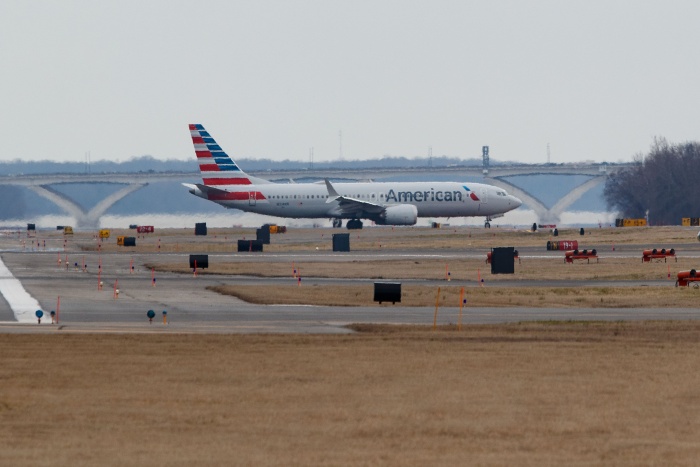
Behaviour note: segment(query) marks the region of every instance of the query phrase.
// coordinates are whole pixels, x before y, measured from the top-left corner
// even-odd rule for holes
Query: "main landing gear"
[[[357,229],[361,229],[363,228],[363,224],[361,220],[357,219],[352,219],[347,222],[347,229],[350,230]]]
[[[341,228],[342,226],[342,219],[335,219],[335,217],[332,221],[332,227],[335,228]]]

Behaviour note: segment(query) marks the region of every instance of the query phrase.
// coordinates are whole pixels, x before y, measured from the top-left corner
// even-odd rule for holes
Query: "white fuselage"
[[[503,189],[490,185],[475,183],[441,182],[371,182],[369,183],[332,183],[338,194],[344,197],[385,207],[400,205],[412,205],[416,207],[418,217],[492,216],[505,213],[520,206],[522,202],[517,198],[507,194]],[[193,193],[227,207],[249,212],[289,218],[362,217],[361,210],[356,214],[340,213],[337,199],[332,201],[325,183],[283,184],[232,185],[216,187],[232,194],[231,199],[217,199],[199,191]]]

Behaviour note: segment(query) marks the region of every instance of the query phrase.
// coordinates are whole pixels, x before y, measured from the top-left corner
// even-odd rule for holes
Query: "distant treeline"
[[[67,173],[84,173],[163,172],[199,172],[194,154],[191,160],[162,160],[149,156],[142,156],[122,162],[107,161],[103,160],[88,163],[82,162],[26,161],[17,160],[6,162],[0,162],[0,175]],[[482,163],[480,159],[462,159],[444,156],[430,158],[385,157],[380,159],[362,160],[341,160],[325,162],[314,162],[312,167],[316,169],[333,168],[366,168],[389,167],[422,167],[431,165],[435,166],[468,165],[478,166]],[[282,170],[295,170],[311,168],[312,164],[308,162],[287,160],[279,161],[274,161],[270,159],[247,159],[243,158],[235,160],[244,171],[261,171],[269,169]],[[500,163],[491,161],[495,166]]]
[[[608,207],[619,212],[622,218],[642,218],[648,213],[650,225],[679,225],[683,217],[700,217],[700,206],[698,202],[700,194],[700,143],[694,142],[679,144],[670,144],[664,139],[656,139],[648,154],[635,156],[636,165],[628,169],[613,174],[606,182],[604,196]]]
[[[198,172],[196,159],[184,161],[178,160],[162,160],[149,156],[142,156],[122,162],[109,161],[105,160],[93,161],[88,164],[84,162],[27,161],[17,160],[6,162],[0,162],[0,175],[39,174],[72,174],[130,172],[147,172],[151,171],[160,172],[170,171],[175,172]]]

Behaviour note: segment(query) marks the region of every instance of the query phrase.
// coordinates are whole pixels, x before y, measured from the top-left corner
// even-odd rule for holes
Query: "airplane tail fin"
[[[189,128],[203,181],[204,186],[246,185],[268,183],[267,181],[250,176],[241,170],[238,166],[222,149],[210,135],[201,124],[189,124]]]

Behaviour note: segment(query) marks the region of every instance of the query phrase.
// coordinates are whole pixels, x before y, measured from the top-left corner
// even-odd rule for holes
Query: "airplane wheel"
[[[485,228],[490,228],[491,226],[489,222],[485,222]]]
[[[363,225],[361,221],[357,219],[352,219],[354,220],[349,220],[346,225],[348,230],[361,229],[362,229]]]

